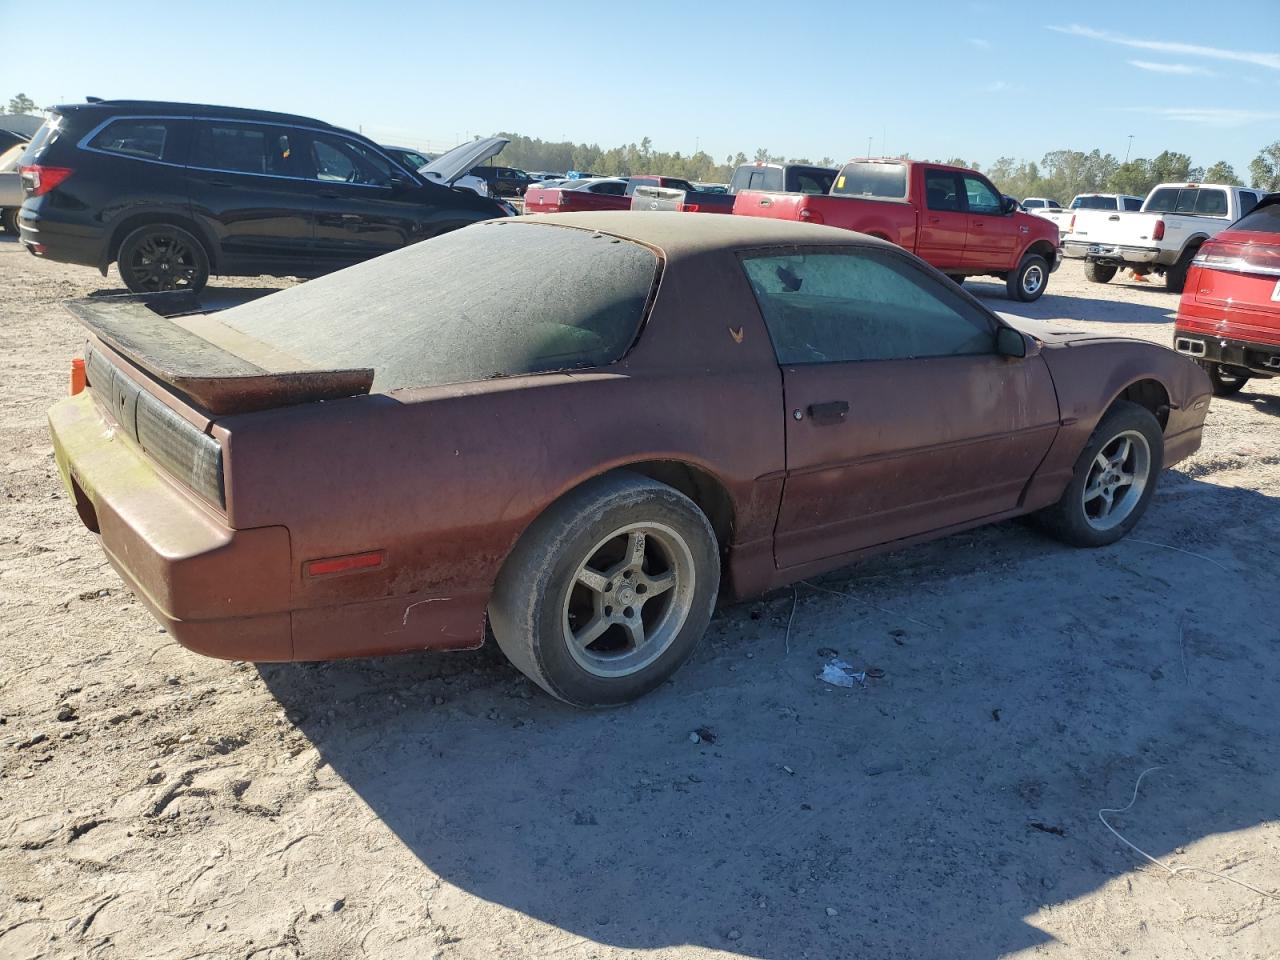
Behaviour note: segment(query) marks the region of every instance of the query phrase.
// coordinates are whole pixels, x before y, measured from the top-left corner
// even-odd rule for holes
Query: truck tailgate
[[[743,191],[737,194],[732,210],[735,215],[750,216],[789,220],[801,220],[800,211],[804,202],[809,199],[809,194],[769,193],[757,191]]]
[[[1075,221],[1071,236],[1072,241],[1122,246],[1152,246],[1155,242],[1152,238],[1155,225],[1161,218],[1160,214],[1098,210],[1080,210],[1075,212]]]

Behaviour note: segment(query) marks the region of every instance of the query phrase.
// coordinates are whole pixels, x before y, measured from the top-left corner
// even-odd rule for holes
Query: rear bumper
[[[1071,240],[1063,243],[1063,256],[1073,259],[1085,259],[1106,264],[1153,264],[1158,262],[1161,254],[1160,248],[1129,246],[1105,243],[1093,243]]]
[[[58,470],[83,522],[98,538],[114,569],[160,622],[181,644],[196,652],[220,658],[270,661],[293,660],[290,607],[291,550],[289,532],[282,526],[233,531],[224,520],[156,468],[126,436],[103,417],[89,391],[54,405],[48,416]]]
[[[19,240],[31,253],[53,261],[100,267],[103,256],[104,232],[100,227],[66,221],[51,217],[38,206],[33,210],[30,203],[22,208],[18,218]]]
[[[1178,326],[1175,330],[1174,345],[1176,352],[1199,361],[1219,364],[1248,372],[1250,376],[1266,378],[1280,375],[1280,344],[1266,344],[1197,332]]]

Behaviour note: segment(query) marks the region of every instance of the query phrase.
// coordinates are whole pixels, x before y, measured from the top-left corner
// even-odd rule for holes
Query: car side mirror
[[[402,174],[398,173],[391,173],[389,180],[389,184],[392,190],[397,191],[403,190],[409,186],[410,182],[408,178]]]
[[[1019,331],[1011,327],[1002,325],[996,331],[996,351],[999,355],[1012,358],[1023,358],[1027,356],[1027,341],[1025,336]]]
[[[1012,197],[1004,196],[1002,200],[1001,208],[1004,215],[1009,215],[1016,212],[1018,204],[1016,199]]]

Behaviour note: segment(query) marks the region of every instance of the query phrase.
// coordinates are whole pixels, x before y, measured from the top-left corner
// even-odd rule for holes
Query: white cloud
[[[1168,63],[1137,60],[1128,60],[1129,64],[1137,68],[1147,71],[1165,74],[1215,76],[1213,72],[1205,68],[1179,63]]]
[[[981,88],[984,93],[997,93],[1007,91],[1012,88],[1006,81],[996,81],[985,85]]]
[[[967,38],[966,42],[980,49],[989,49],[991,45],[990,41],[982,38]]]
[[[1263,122],[1272,122],[1280,120],[1280,113],[1233,108],[1197,107],[1168,107],[1164,108],[1130,107],[1121,110],[1166,118],[1171,120],[1220,127],[1240,127]]]
[[[1092,39],[1133,48],[1154,51],[1174,55],[1195,56],[1250,64],[1280,71],[1280,53],[1236,50],[1203,46],[1178,42],[1159,41],[1121,35],[1076,24],[1066,26],[1050,26],[1046,29],[1065,34]]]

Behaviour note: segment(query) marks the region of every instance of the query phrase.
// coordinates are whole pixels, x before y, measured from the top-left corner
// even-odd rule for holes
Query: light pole
[[[1125,163],[1127,164],[1129,161],[1133,139],[1134,139],[1134,135],[1128,135],[1128,145],[1126,151]]]
[[[868,140],[867,157],[870,157],[872,153],[872,147],[873,137],[869,135]]]

